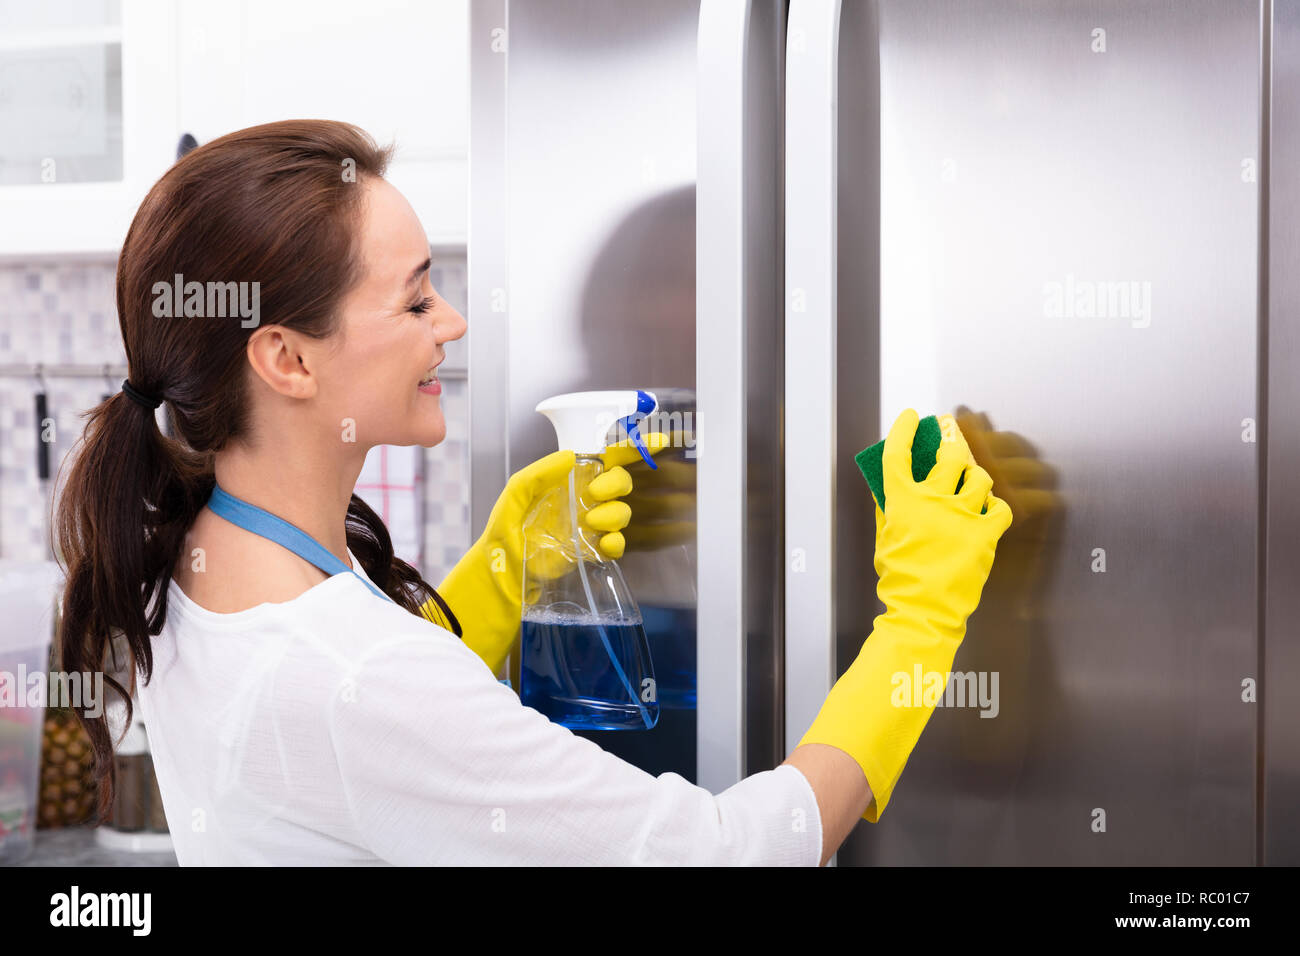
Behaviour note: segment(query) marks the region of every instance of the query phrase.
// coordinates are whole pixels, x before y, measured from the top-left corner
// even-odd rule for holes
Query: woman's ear
[[[292,398],[310,398],[316,394],[317,382],[304,357],[303,336],[280,326],[262,326],[250,337],[246,347],[247,357],[256,374],[274,391]]]

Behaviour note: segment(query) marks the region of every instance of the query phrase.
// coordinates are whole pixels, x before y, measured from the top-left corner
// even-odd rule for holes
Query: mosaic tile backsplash
[[[468,390],[464,376],[451,370],[443,382],[442,404],[447,423],[446,439],[433,449],[381,446],[371,450],[356,490],[387,521],[398,554],[420,568],[425,579],[436,585],[469,547]],[[114,298],[115,263],[108,261],[0,265],[0,366],[73,365],[97,369],[105,365],[126,366]],[[38,479],[34,396],[38,386],[34,375],[0,375],[0,558],[34,562],[48,558],[48,491]],[[81,413],[120,387],[121,376],[57,377],[46,375],[47,415],[55,422],[50,454],[51,486],[62,461],[81,435]],[[441,296],[466,315],[467,272],[463,253],[435,256],[430,279]],[[448,345],[445,368],[464,367],[466,337]]]

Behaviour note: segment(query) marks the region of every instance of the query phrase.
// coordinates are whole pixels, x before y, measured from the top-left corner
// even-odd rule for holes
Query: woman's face
[[[317,398],[324,405],[325,427],[337,427],[343,441],[355,441],[364,450],[379,444],[433,446],[445,439],[446,427],[437,380],[430,386],[420,387],[445,357],[443,344],[463,336],[467,327],[463,316],[438,296],[429,279],[429,244],[416,214],[401,193],[383,179],[365,177],[356,186],[366,191],[360,236],[362,277],[342,302],[340,332],[329,340],[327,351],[319,353],[313,373],[318,380]]]

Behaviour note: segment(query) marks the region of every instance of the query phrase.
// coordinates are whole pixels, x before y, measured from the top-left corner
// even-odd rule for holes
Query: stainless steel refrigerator
[[[630,548],[624,572],[642,605],[670,607],[694,643],[695,699],[654,732],[607,732],[599,742],[654,772],[676,771],[715,791],[783,760],[865,638],[876,613],[872,501],[852,456],[881,437],[901,409],[954,414],[1017,514],[955,663],[944,705],[936,708],[880,823],[860,825],[837,857],[840,864],[1235,864],[1300,862],[1300,712],[1289,689],[1299,677],[1300,435],[1285,412],[1300,405],[1296,215],[1300,212],[1300,12],[1293,0],[842,0],[658,0],[654,3],[477,0],[471,5],[470,370],[473,529],[480,530],[509,473],[555,448],[535,403],[554,393],[599,388],[660,388],[685,422],[667,476],[635,469],[634,522],[673,521],[674,534]]]

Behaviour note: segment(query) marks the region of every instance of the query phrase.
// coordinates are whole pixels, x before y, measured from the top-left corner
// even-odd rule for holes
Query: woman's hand
[[[631,508],[627,502],[619,500],[633,492],[633,479],[623,465],[642,461],[640,454],[634,445],[625,441],[608,447],[601,456],[605,469],[585,487],[578,487],[578,517],[583,544],[591,545],[587,531],[596,531],[596,545],[602,555],[616,559],[623,556],[627,542],[622,531],[630,522]],[[540,535],[567,540],[572,534],[569,511],[568,480],[576,459],[572,451],[560,451],[541,459],[511,478],[518,483],[519,493],[512,497],[502,520],[513,530],[522,531],[525,521],[531,518],[531,527]],[[643,438],[647,451],[653,455],[668,444],[668,436],[659,431]],[[539,503],[549,497],[549,505],[534,513]],[[540,573],[545,574],[547,569],[539,568]]]
[[[877,593],[887,611],[874,619],[874,628],[853,663],[839,679],[798,747],[822,743],[852,756],[866,778],[871,797],[862,818],[877,823],[937,700],[921,691],[946,686],[956,652],[991,569],[997,543],[1013,519],[1009,505],[992,493],[993,479],[977,463],[951,415],[940,417],[943,438],[930,474],[918,483],[912,473],[912,443],[920,418],[910,407],[898,416],[886,440],[883,455],[886,513],[877,508],[875,565],[879,578]],[[839,808],[830,825],[836,835],[846,834],[864,794],[855,775],[843,772],[845,764],[822,762],[822,772],[832,792],[830,805]]]
[[[941,627],[946,637],[960,643],[968,616],[974,611],[993,564],[996,544],[1012,521],[1012,513],[1005,501],[992,493],[993,479],[976,461],[952,415],[940,416],[942,436],[934,467],[921,482],[913,480],[911,442],[919,422],[915,410],[907,409],[897,418],[886,441],[883,464],[887,513],[877,518],[877,536],[874,563],[879,577],[878,594],[889,615],[910,618],[919,626]],[[899,494],[897,503],[889,496]]]
[[[557,488],[566,487],[576,459],[573,450],[560,450],[537,460],[511,476],[491,512],[483,534],[437,588],[461,623],[464,642],[479,654],[494,673],[498,673],[512,646],[520,626],[524,546],[524,522],[538,501]],[[588,487],[589,497],[597,503],[581,507],[578,521],[598,534],[598,548],[608,557],[621,557],[626,546],[622,530],[630,522],[631,508],[619,499],[632,490],[632,475],[622,466],[642,459],[633,443],[626,440],[607,447],[601,456],[606,468]],[[642,437],[648,453],[655,454],[669,443],[668,436],[656,431]],[[439,616],[434,601],[425,605],[425,616],[437,623]]]

